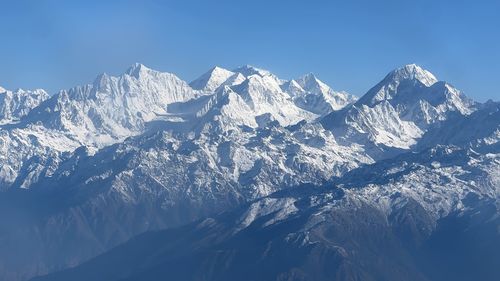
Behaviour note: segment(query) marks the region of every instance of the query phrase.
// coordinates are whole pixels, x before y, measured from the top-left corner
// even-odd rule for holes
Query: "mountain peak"
[[[93,83],[94,86],[98,88],[104,87],[109,79],[111,77],[106,73],[100,73],[95,79]]]
[[[429,87],[439,80],[430,72],[415,64],[408,64],[406,65],[394,70],[387,75],[385,80],[389,79],[393,81],[413,80],[417,80],[424,84],[425,86]]]
[[[195,80],[190,83],[190,85],[193,89],[200,90],[205,90],[212,91],[216,89],[221,85],[228,79],[235,74],[235,73],[221,67],[215,66],[207,72]]]
[[[230,72],[230,71],[224,68],[217,66],[213,66],[215,67],[212,67],[210,71],[213,72]]]
[[[297,79],[296,80],[297,83],[305,90],[312,93],[319,94],[325,94],[333,91],[330,86],[329,86],[322,81],[317,78],[313,73],[308,73]]]
[[[317,79],[314,73],[312,72],[310,72],[302,76],[302,78],[307,79]]]
[[[47,92],[42,89],[26,90],[19,88],[13,91],[8,91],[0,87],[0,93],[2,97],[0,100],[0,123],[5,123],[7,121],[19,120],[22,117],[28,114],[31,110],[39,105],[44,101],[50,97]]]
[[[314,88],[317,88],[326,87],[328,86],[321,81],[311,72],[311,73],[306,74],[297,79],[296,80],[299,85],[306,90],[310,90]]]
[[[231,71],[219,66],[213,66],[210,70],[205,73],[204,75],[209,74],[214,75],[224,73],[229,73],[233,74],[235,73]]]
[[[270,75],[270,72],[266,70],[262,69],[249,65],[244,65],[233,70],[233,72],[241,73],[242,74],[247,77],[248,76],[254,75],[258,75],[262,77],[265,76]]]
[[[356,102],[359,104],[366,104],[372,106],[377,103],[386,100],[392,100],[397,97],[414,100],[415,98],[414,94],[420,91],[421,88],[429,88],[438,82],[438,79],[430,72],[415,64],[408,64],[392,71],[386,75],[384,79],[371,89]]]
[[[152,71],[151,69],[140,63],[134,63],[126,72],[126,74],[138,78],[143,75],[148,73],[148,72]]]

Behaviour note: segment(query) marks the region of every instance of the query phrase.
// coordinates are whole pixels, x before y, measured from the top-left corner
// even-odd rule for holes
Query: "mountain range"
[[[231,71],[216,66],[189,84],[173,74],[153,70],[136,63],[120,76],[99,75],[93,83],[49,95],[43,90],[0,90],[0,280],[27,280],[38,275],[37,280],[188,280],[499,280],[500,256],[500,103],[492,101],[481,103],[474,101],[450,84],[439,80],[430,72],[414,64],[406,65],[392,71],[360,98],[331,88],[311,73],[290,81],[281,79],[269,71],[245,65]]]

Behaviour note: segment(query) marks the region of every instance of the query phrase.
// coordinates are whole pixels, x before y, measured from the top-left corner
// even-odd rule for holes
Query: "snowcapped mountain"
[[[17,121],[22,117],[28,114],[30,110],[36,107],[45,100],[49,98],[49,96],[45,91],[41,89],[37,89],[32,91],[28,90],[19,89],[15,91],[9,91],[1,87],[0,88],[0,125]]]
[[[314,76],[315,75],[311,73],[301,77],[298,79],[289,81],[285,86],[292,95],[296,104],[300,107],[323,116],[329,113],[340,109],[356,101],[355,97],[345,92],[336,92],[324,83]]]
[[[123,74],[117,77],[102,74],[91,84],[61,91],[29,111],[20,123],[2,132],[5,153],[13,150],[15,146],[19,152],[16,156],[5,159],[0,164],[0,181],[4,183],[1,189],[5,189],[9,184],[26,188],[36,181],[42,172],[47,176],[51,175],[53,168],[46,170],[45,158],[57,159],[81,146],[87,147],[91,153],[105,146],[124,141],[127,137],[139,135],[148,130],[148,126],[152,127],[159,126],[173,130],[202,127],[204,120],[218,117],[220,130],[227,131],[244,126],[254,128],[275,120],[282,126],[292,125],[304,120],[309,122],[317,118],[318,114],[299,107],[292,96],[281,88],[283,81],[267,71],[249,66],[238,68],[233,72],[216,67],[192,82],[190,86],[173,74],[154,71],[140,64],[135,64]],[[309,95],[326,95],[333,100],[338,94],[322,83],[321,90]],[[52,155],[49,157],[37,157],[43,155]],[[18,173],[24,168],[23,174]]]
[[[239,73],[246,77],[248,77],[253,75],[257,75],[262,77],[267,76],[271,76],[278,80],[282,81],[269,71],[249,65],[244,65],[233,70],[233,72]]]
[[[61,91],[41,103],[30,111],[25,110],[24,116],[20,122],[0,132],[0,138],[3,144],[2,149],[5,155],[10,155],[0,160],[0,180],[3,184],[0,189],[4,189],[11,185],[27,188],[38,179],[41,173],[50,176],[54,166],[47,170],[46,161],[57,163],[64,153],[70,153],[82,145],[93,151],[108,145],[122,141],[126,138],[143,132],[146,123],[160,116],[169,117],[168,104],[186,101],[202,95],[202,92],[191,89],[189,85],[172,74],[155,71],[137,63],[119,77],[102,74],[91,84]],[[14,156],[11,151],[18,151]]]
[[[2,188],[16,193],[17,188],[28,189],[57,198],[61,196],[74,203],[72,210],[79,210],[79,216],[66,208],[58,209],[46,217],[39,217],[41,228],[38,234],[25,230],[43,244],[68,235],[81,240],[87,251],[70,259],[77,261],[90,257],[146,230],[173,226],[200,217],[204,213],[219,211],[271,193],[286,187],[306,183],[320,183],[365,163],[373,162],[359,147],[339,146],[330,132],[314,121],[319,115],[296,106],[291,95],[280,88],[284,82],[268,72],[248,67],[238,69],[232,74],[216,68],[190,84],[201,90],[195,90],[172,74],[156,72],[138,63],[118,78],[103,74],[92,84],[60,92],[32,110],[20,123],[3,131],[5,155],[17,148],[19,152],[16,156],[1,159],[3,181]],[[61,255],[61,260],[50,262],[42,261],[50,258],[42,251],[33,256],[40,265],[39,270],[54,270],[54,266],[67,266],[69,256],[75,252],[68,250],[68,255]],[[65,224],[71,231],[46,236],[49,223],[58,228]],[[113,221],[125,210],[121,207],[130,208],[130,217],[124,221]],[[135,212],[135,207],[148,209],[142,214],[151,219],[140,219]],[[19,270],[28,276],[36,269],[23,268]],[[81,219],[94,222],[93,226],[79,223]],[[105,221],[94,221],[97,213],[101,214]],[[104,226],[109,229],[103,233],[100,229]],[[86,238],[80,237],[80,233],[87,233]],[[77,249],[65,244],[66,249]],[[221,79],[220,72],[228,74]],[[108,236],[118,231],[120,235]],[[54,215],[59,218],[53,223]],[[13,268],[11,264],[3,267]]]
[[[302,109],[296,106],[288,93],[282,91],[278,82],[273,76],[269,75],[262,77],[258,75],[251,75],[241,84],[233,87],[234,91],[253,114],[252,115],[257,116],[265,114],[269,114],[271,116],[283,126],[293,125],[303,120],[312,120],[316,116],[308,111]],[[253,122],[257,122],[254,116]],[[251,126],[255,127],[256,123]]]
[[[386,76],[383,81],[378,84],[359,100],[358,105],[366,105],[373,108],[377,103],[388,101],[397,111],[405,121],[411,121],[415,123],[420,127],[423,127],[434,122],[444,120],[448,111],[456,111],[464,115],[470,114],[475,109],[475,103],[466,97],[458,90],[446,82],[439,82],[434,75],[418,66],[411,64],[395,70]]]
[[[378,84],[352,105],[331,114],[323,119],[323,125],[331,130],[335,135],[340,136],[339,140],[346,143],[354,142],[367,146],[369,154],[376,158],[382,156],[385,152],[393,150],[407,150],[414,146],[426,131],[435,123],[446,120],[452,114],[457,113],[463,115],[468,115],[476,109],[477,104],[464,96],[461,92],[445,82],[438,82],[434,75],[418,66],[411,64],[392,71]]]
[[[27,118],[27,122],[41,121],[45,128],[67,132],[69,137],[76,139],[85,146],[94,146],[98,148],[121,141],[130,136],[136,135],[142,132],[146,123],[161,115],[169,115],[168,104],[187,101],[203,94],[191,89],[189,85],[171,73],[164,73],[152,70],[140,64],[136,64],[119,77],[115,77],[103,74],[98,77],[93,84],[73,88],[67,91],[61,91],[39,107],[32,111]]]
[[[29,165],[23,161],[27,159],[23,155],[28,155],[32,156],[45,154],[45,149],[37,149],[37,140],[34,140],[33,134],[27,131],[12,130],[6,129],[12,126],[16,126],[20,119],[26,116],[32,110],[49,98],[49,96],[44,90],[38,89],[32,91],[19,89],[15,91],[10,91],[0,88],[0,182],[0,190],[4,189],[17,179],[17,172],[21,169],[23,165]],[[51,165],[47,162],[58,162],[57,157],[47,157],[51,159],[45,162],[45,171],[50,170]],[[56,146],[60,145],[55,140],[52,135],[45,136],[52,140]]]
[[[363,167],[334,180],[340,184],[318,187],[306,186],[273,194],[225,214],[207,218],[180,228],[150,232],[139,236],[80,266],[33,280],[41,281],[101,279],[105,275],[107,280],[156,280],[160,275],[182,280],[329,280],[335,275],[337,280],[378,280],[470,280],[471,276],[494,281],[500,272],[495,261],[499,259],[500,241],[498,231],[498,198],[500,190],[499,149],[490,146],[488,154],[480,155],[469,149],[441,146],[419,153],[408,153],[400,156],[394,161],[386,161]],[[478,263],[474,261],[479,255],[487,261]]]
[[[423,149],[435,146],[437,144],[443,145],[447,144],[451,144],[470,147],[474,149],[479,149],[486,145],[497,145],[500,141],[500,125],[498,121],[500,118],[500,102],[489,101],[480,106],[478,110],[464,117],[460,114],[453,115],[445,121],[439,124],[425,133],[418,144],[418,149]]]
[[[0,127],[0,243],[0,279],[21,280],[79,264],[145,231],[174,227],[214,214],[236,208],[237,219],[225,221],[230,240],[242,233],[253,235],[257,223],[267,229],[299,218],[299,230],[280,232],[285,240],[275,242],[284,247],[289,240],[306,244],[310,230],[324,236],[322,225],[336,223],[330,218],[323,221],[319,218],[329,212],[346,214],[361,206],[361,214],[373,213],[382,229],[403,224],[404,216],[396,210],[413,207],[408,215],[426,220],[407,227],[419,227],[426,231],[410,235],[432,235],[444,218],[476,208],[465,203],[471,195],[481,202],[498,202],[498,146],[499,132],[498,103],[480,104],[472,101],[448,83],[439,81],[429,72],[415,65],[408,65],[394,70],[360,99],[331,88],[310,73],[294,80],[282,80],[269,71],[246,65],[231,71],[215,67],[189,84],[173,74],[156,71],[136,63],[123,74],[116,77],[102,74],[91,84],[61,91],[34,104],[30,99],[18,113],[17,120]],[[347,216],[348,224],[363,225],[363,216],[356,220]],[[10,248],[27,240],[32,241],[23,248]],[[320,245],[341,243],[326,239]],[[362,256],[370,264],[372,256]],[[340,258],[342,251],[332,250]],[[358,270],[357,265],[345,270]]]
[[[359,103],[365,104],[371,106],[375,105],[376,103],[388,100],[392,100],[399,97],[404,97],[406,90],[414,88],[421,89],[425,87],[430,87],[438,81],[436,77],[431,73],[414,64],[409,64],[390,72],[381,82],[371,89],[367,94],[360,98]]]
[[[222,85],[228,85],[230,86],[239,84],[245,80],[245,77],[240,73],[236,73],[219,67],[215,67],[197,79],[188,84],[194,89],[205,91],[212,92],[218,89]]]
[[[479,120],[491,120],[475,140],[471,133],[468,143],[451,141],[448,145],[440,145],[417,152],[404,153],[396,157],[352,170],[321,186],[302,186],[277,192],[249,203],[228,213],[206,218],[184,227],[146,233],[78,267],[35,279],[39,281],[82,280],[83,276],[97,280],[104,276],[109,280],[154,280],[159,276],[168,276],[182,280],[278,280],[285,278],[292,280],[330,280],[331,276],[337,276],[339,281],[360,278],[373,281],[373,275],[386,280],[470,280],[471,276],[493,281],[500,275],[496,262],[500,248],[499,224],[500,170],[500,147],[497,142],[476,141],[498,131],[498,104],[490,103],[468,116],[458,115],[464,124]],[[460,130],[449,130],[445,138],[460,139],[463,134]],[[484,257],[486,262],[475,263],[478,256]]]

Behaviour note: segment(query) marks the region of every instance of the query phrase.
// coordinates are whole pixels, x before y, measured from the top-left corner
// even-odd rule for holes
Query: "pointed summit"
[[[0,93],[2,93],[6,92],[6,89],[0,86]]]
[[[334,133],[339,135],[344,134],[343,139],[350,141],[357,141],[364,138],[364,145],[381,145],[401,149],[408,149],[418,141],[432,125],[447,119],[456,114],[466,115],[474,111],[475,105],[459,91],[444,82],[438,81],[433,74],[414,64],[410,64],[390,72],[382,81],[372,88],[352,106],[345,111],[329,115],[322,120],[323,124],[331,129]]]
[[[326,92],[330,87],[321,81],[312,73],[309,73],[301,77],[296,80],[297,82],[304,90],[315,93]]]
[[[195,80],[190,83],[190,86],[194,89],[198,90],[211,91],[215,90],[232,76],[236,73],[220,67],[216,66]]]
[[[423,88],[429,88],[438,82],[437,78],[430,72],[415,64],[409,64],[396,69],[387,74],[383,80],[371,89],[362,97],[358,100],[357,104],[364,104],[372,106],[378,102],[392,100],[396,98],[401,99],[414,99],[416,93],[420,93]]]
[[[233,72],[235,72],[240,73],[246,77],[253,75],[258,75],[262,77],[272,74],[269,71],[265,70],[249,65],[244,65],[233,70]]]
[[[393,81],[414,80],[418,80],[423,84],[428,87],[432,86],[434,83],[438,82],[437,78],[430,72],[415,64],[409,64],[392,71],[388,74],[384,80],[388,79]]]
[[[140,63],[134,63],[125,73],[136,78],[138,78],[152,71],[151,69]]]
[[[312,73],[309,73],[295,80],[297,84],[303,92],[301,94],[300,90],[292,88],[290,90],[292,95],[295,96],[295,101],[298,106],[305,109],[321,115],[325,115],[334,110],[338,110],[355,101],[355,97],[345,92],[337,92],[320,80]]]

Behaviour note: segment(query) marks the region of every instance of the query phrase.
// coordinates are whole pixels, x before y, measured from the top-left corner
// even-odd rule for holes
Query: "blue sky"
[[[361,95],[392,69],[408,63],[416,63],[431,71],[441,80],[446,80],[476,99],[482,101],[489,99],[499,100],[500,91],[496,84],[500,78],[500,1],[430,1],[424,0],[402,1],[321,1],[315,0],[293,1],[254,0],[250,1],[222,0],[200,1],[189,0],[177,1],[117,1],[113,1],[0,0],[0,85],[6,88],[45,88],[52,93],[60,89],[90,82],[100,73],[120,74],[131,64],[138,61],[158,70],[173,72],[189,82],[216,64],[230,69],[246,63],[268,69],[283,78],[292,78],[311,71],[334,88]]]

